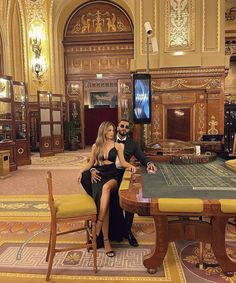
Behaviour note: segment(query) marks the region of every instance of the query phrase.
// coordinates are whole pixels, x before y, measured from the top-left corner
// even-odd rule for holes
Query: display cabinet
[[[62,99],[62,95],[58,94],[52,94],[51,100],[52,116],[52,126],[53,146],[53,152],[55,153],[59,153],[64,151],[64,147],[63,128],[63,110]]]
[[[54,155],[53,149],[52,130],[52,121],[51,100],[51,96],[52,96],[51,92],[43,91],[39,91],[37,92],[38,96],[39,118],[39,127],[40,147],[40,155],[41,157]]]
[[[26,86],[24,82],[13,81],[13,85],[14,107],[15,130],[16,157],[17,166],[18,165],[27,165],[31,164],[30,151],[29,128],[28,105],[28,99],[27,90]]]
[[[63,123],[62,96],[57,94],[53,94],[50,92],[42,91],[38,91],[39,118],[39,125],[40,147],[40,156],[49,156],[59,152],[64,152],[63,131]]]
[[[15,137],[15,133],[14,110],[14,104],[13,87],[12,78],[9,76],[0,76],[0,150],[9,150],[10,152],[10,170],[12,171],[17,169],[16,158]]]

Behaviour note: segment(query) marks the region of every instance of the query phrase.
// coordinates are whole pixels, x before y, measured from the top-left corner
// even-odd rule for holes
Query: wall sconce
[[[40,20],[36,20],[31,23],[31,28],[29,33],[30,43],[31,49],[33,53],[32,64],[32,69],[36,76],[38,78],[42,76],[46,69],[46,64],[45,57],[41,55],[42,51],[42,43],[45,37],[44,28],[43,24]]]

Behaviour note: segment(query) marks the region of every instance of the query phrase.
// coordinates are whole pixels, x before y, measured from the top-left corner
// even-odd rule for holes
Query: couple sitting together
[[[95,144],[93,144],[91,153],[89,159],[89,161],[80,172],[78,176],[78,180],[82,185],[88,194],[94,198],[97,208],[98,213],[97,220],[97,242],[98,248],[104,246],[107,257],[114,257],[115,254],[111,246],[110,241],[122,241],[123,237],[128,239],[131,246],[138,246],[138,243],[131,230],[134,214],[126,211],[124,213],[120,206],[118,192],[120,184],[122,180],[125,169],[129,169],[132,173],[136,173],[136,167],[129,163],[132,156],[136,157],[137,160],[149,170],[156,172],[157,169],[153,163],[149,161],[141,150],[136,141],[129,137],[129,121],[122,119],[119,123],[117,129],[117,136],[113,122],[103,121],[98,130],[98,133]]]

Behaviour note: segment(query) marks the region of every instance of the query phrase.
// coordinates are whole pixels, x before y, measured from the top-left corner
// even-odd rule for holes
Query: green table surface
[[[145,168],[141,167],[142,177],[142,182],[143,198],[189,198],[214,199],[232,199],[236,198],[236,173],[226,168],[222,159],[217,159],[216,161],[204,164],[198,164],[178,165],[167,163],[157,163],[158,171],[155,175],[148,174]]]

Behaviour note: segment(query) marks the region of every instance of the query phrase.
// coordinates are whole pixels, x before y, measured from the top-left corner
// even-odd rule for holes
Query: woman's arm
[[[94,155],[95,147],[96,147],[95,144],[93,144],[91,152],[89,158],[89,162],[85,164],[85,166],[79,171],[82,173],[88,170],[94,165],[95,159]]]
[[[124,157],[123,148],[121,145],[122,144],[116,143],[115,142],[115,146],[117,150],[119,160],[122,167],[127,168],[131,170],[131,172],[135,173],[136,171],[136,167],[126,161]]]
[[[80,170],[78,175],[77,177],[77,181],[79,182],[81,181],[82,173],[88,170],[94,165],[95,159],[94,153],[95,149],[95,144],[93,144],[91,153],[90,154],[89,158],[89,162],[85,164],[85,166]]]

